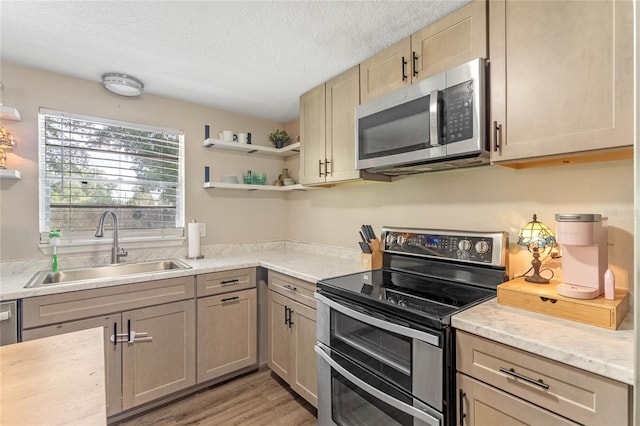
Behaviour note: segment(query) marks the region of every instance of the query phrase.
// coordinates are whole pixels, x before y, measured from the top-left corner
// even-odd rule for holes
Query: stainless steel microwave
[[[485,59],[479,58],[356,107],[356,168],[370,172],[391,175],[399,175],[488,164],[489,160],[488,139],[485,134],[485,99],[486,95],[485,76]]]

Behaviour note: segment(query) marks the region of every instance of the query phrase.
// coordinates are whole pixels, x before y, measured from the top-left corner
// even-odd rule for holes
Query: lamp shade
[[[533,220],[525,225],[518,234],[518,245],[531,248],[538,248],[543,249],[547,247],[552,247],[556,246],[556,240],[554,234],[546,225],[541,222],[537,221],[537,215],[533,214]]]
[[[143,83],[135,77],[129,75],[118,73],[106,73],[102,75],[102,85],[108,90],[119,95],[131,97],[139,96],[142,94],[144,87]]]

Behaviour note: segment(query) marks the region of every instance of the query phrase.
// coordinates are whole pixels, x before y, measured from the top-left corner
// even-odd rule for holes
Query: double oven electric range
[[[496,286],[508,279],[507,262],[508,236],[505,232],[481,232],[394,228],[386,227],[382,230],[383,268],[318,281],[317,342],[315,348],[318,359],[318,424],[323,425],[451,425],[455,422],[455,335],[451,325],[451,315],[496,296]]]

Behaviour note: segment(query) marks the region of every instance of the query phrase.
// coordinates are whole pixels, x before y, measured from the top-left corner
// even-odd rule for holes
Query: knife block
[[[360,264],[362,269],[369,270],[378,269],[382,268],[382,254],[380,240],[378,239],[374,239],[368,244],[372,252],[371,254],[365,253],[361,253]]]

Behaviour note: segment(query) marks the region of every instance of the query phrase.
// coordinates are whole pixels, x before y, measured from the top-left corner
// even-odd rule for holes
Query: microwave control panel
[[[474,106],[473,102],[474,92],[474,88],[473,81],[468,81],[445,89],[446,108],[445,119],[446,127],[443,129],[447,143],[451,143],[473,138],[473,110]]]

